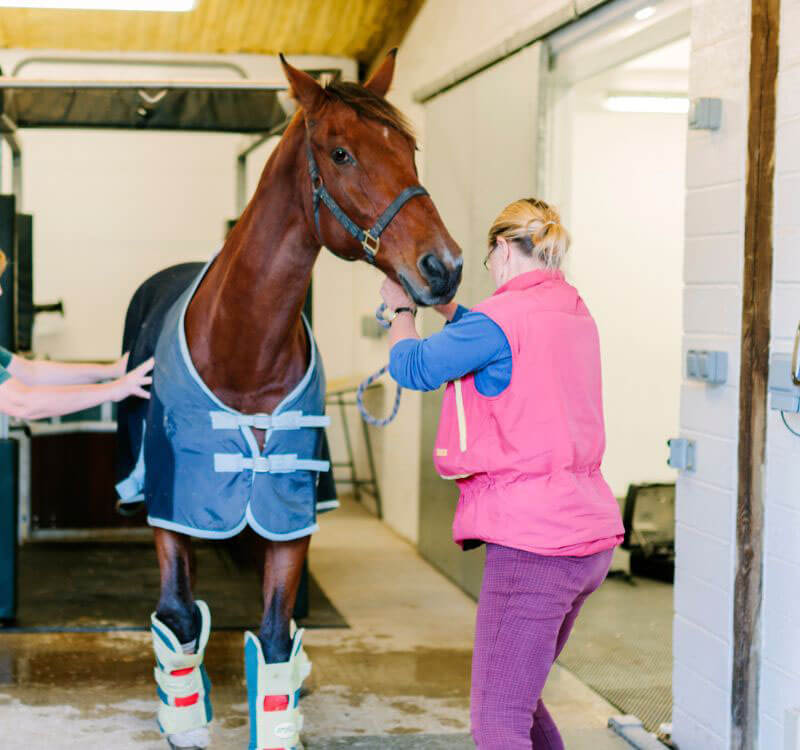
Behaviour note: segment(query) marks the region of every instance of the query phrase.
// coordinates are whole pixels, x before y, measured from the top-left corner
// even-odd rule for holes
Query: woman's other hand
[[[143,388],[152,384],[152,371],[155,359],[151,358],[121,377],[116,382],[118,388],[115,393],[114,401],[120,401],[130,396],[133,396],[146,399],[150,399],[150,393]]]
[[[115,362],[109,365],[109,379],[117,379],[123,377],[126,373],[130,352],[126,352]]]
[[[395,310],[401,307],[408,307],[416,310],[416,306],[400,284],[386,277],[381,287],[380,292],[382,298],[388,309]]]

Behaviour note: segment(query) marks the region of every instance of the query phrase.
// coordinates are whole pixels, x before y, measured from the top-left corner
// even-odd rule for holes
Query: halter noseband
[[[358,226],[341,208],[325,186],[312,151],[310,139],[307,132],[306,145],[309,171],[311,182],[314,217],[318,239],[322,242],[319,214],[320,200],[324,203],[341,226],[360,242],[365,254],[366,261],[373,265],[380,248],[380,236],[402,207],[412,198],[416,196],[428,195],[428,191],[423,186],[418,185],[406,188],[399,194],[379,217],[372,228],[365,230]]]

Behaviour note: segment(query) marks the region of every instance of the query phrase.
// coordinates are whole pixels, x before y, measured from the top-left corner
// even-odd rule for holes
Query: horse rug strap
[[[192,360],[185,335],[185,312],[208,267],[168,310],[156,347],[153,379],[140,462],[129,479],[118,484],[118,491],[142,492],[147,502],[149,524],[202,538],[230,538],[249,525],[261,537],[282,542],[312,534],[318,529],[317,513],[337,507],[335,496],[320,497],[318,487],[319,475],[331,469],[325,453],[323,428],[330,423],[325,413],[325,378],[320,356],[307,321],[303,320],[309,344],[310,358],[304,376],[270,414],[243,414],[223,404],[203,381]],[[259,447],[253,430],[264,431],[263,448]]]
[[[161,732],[168,735],[178,734],[207,726],[213,717],[210,699],[211,684],[203,664],[204,653],[209,638],[211,623],[210,610],[204,601],[196,600],[202,623],[195,654],[184,654],[178,638],[153,612],[151,616],[151,631],[156,659],[154,673],[159,701],[158,722]]]
[[[299,737],[304,722],[299,707],[300,690],[304,679],[310,671],[310,665],[302,647],[303,629],[294,632],[290,657],[287,662],[271,664],[266,663],[261,644],[252,632],[245,632],[244,655],[250,722],[250,738],[248,750],[296,750],[301,747]]]

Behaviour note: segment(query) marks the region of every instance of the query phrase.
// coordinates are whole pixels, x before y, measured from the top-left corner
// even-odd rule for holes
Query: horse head
[[[305,191],[307,220],[318,241],[336,255],[347,260],[364,260],[374,265],[403,286],[416,303],[422,305],[441,304],[452,299],[460,282],[463,261],[461,250],[446,229],[431,198],[419,184],[415,160],[416,144],[408,120],[384,98],[393,77],[396,51],[392,51],[371,78],[362,86],[354,83],[334,82],[323,87],[309,75],[289,65],[281,55],[281,60],[294,97],[300,108],[296,117],[304,121],[306,146],[303,152],[309,168]]]

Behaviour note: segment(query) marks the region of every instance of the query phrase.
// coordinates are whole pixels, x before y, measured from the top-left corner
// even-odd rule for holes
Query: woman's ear
[[[498,235],[496,243],[498,249],[494,252],[500,253],[500,257],[504,265],[510,260],[511,248],[510,244],[506,238]]]

